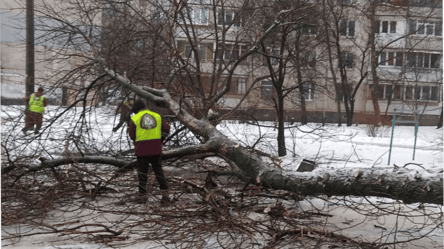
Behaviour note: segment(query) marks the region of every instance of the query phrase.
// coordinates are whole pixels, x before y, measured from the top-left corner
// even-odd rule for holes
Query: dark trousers
[[[151,156],[137,156],[138,169],[139,189],[139,194],[143,195],[147,192],[146,188],[147,182],[147,173],[148,171],[149,165],[150,163],[152,167],[156,177],[159,184],[159,188],[163,190],[169,189],[168,188],[167,182],[161,163],[161,156],[159,155],[155,155]]]
[[[38,113],[30,111],[27,111],[26,115],[25,126],[23,130],[29,130],[34,129],[34,125],[35,125],[37,130],[39,130],[40,129],[42,125],[43,115],[42,113]]]

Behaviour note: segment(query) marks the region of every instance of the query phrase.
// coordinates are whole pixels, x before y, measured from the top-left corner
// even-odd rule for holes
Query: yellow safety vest
[[[135,123],[136,127],[136,141],[143,141],[148,140],[161,139],[161,116],[154,112],[147,110],[142,110],[135,115],[130,119]]]
[[[30,98],[29,105],[29,110],[33,112],[40,113],[44,113],[44,98],[45,97],[41,96],[37,99],[36,99],[34,94],[32,94]]]

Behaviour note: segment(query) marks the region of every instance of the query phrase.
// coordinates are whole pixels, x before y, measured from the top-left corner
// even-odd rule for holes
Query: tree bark
[[[369,44],[371,49],[371,71],[373,83],[373,86],[371,90],[371,97],[374,110],[375,119],[374,122],[375,125],[381,125],[382,122],[381,117],[379,105],[377,92],[379,87],[379,81],[377,72],[378,60],[378,55],[376,50],[375,39],[375,34],[376,10],[377,2],[376,0],[372,0],[370,4],[370,11],[369,15],[370,21]]]
[[[365,196],[371,196],[384,197],[409,203],[427,203],[443,205],[443,168],[432,169],[412,170],[398,167],[364,168],[318,169],[311,172],[292,172],[270,166],[258,157],[248,152],[243,148],[223,135],[219,134],[204,145],[189,147],[165,152],[161,157],[165,159],[210,151],[219,153],[233,162],[247,175],[249,179],[242,178],[243,182],[247,180],[261,186],[295,192],[300,195],[354,196],[360,197]],[[78,157],[62,158],[43,161],[40,165],[29,168],[26,173],[33,172],[50,167],[56,167],[66,164],[77,163],[90,163],[111,165],[121,168],[133,162],[109,157],[95,156]]]

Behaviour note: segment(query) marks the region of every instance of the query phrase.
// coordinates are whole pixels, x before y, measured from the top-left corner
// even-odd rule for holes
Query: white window
[[[375,24],[375,33],[396,33],[397,28],[397,22],[395,21],[381,21],[377,20]]]
[[[213,48],[213,44],[209,43],[204,43],[206,44],[199,44],[197,48],[199,56],[199,59],[202,61],[209,61],[213,60],[213,54],[212,50]],[[179,43],[180,49],[185,52],[185,57],[188,58],[193,58],[195,59],[194,53],[190,44],[186,44],[182,42],[183,43]]]
[[[270,99],[272,98],[273,84],[271,81],[263,81],[261,84],[261,97],[264,99]]]
[[[272,50],[271,53],[270,62],[271,60],[271,65],[278,65],[279,63],[279,50]]]
[[[411,34],[421,36],[442,36],[442,21],[427,21],[413,20],[409,20],[408,25],[410,35]]]
[[[437,68],[437,69],[441,67],[442,54],[419,53],[417,53],[419,52],[411,52],[407,53],[407,67],[414,68],[414,67],[419,68]]]
[[[247,47],[246,46],[236,45],[225,45],[225,49],[223,52],[222,47],[224,47],[220,43],[216,52],[216,60],[233,61],[237,59],[238,59],[241,54],[247,51]]]
[[[378,99],[397,100],[401,100],[402,98],[402,86],[399,84],[378,84],[378,89],[376,89],[376,94]],[[370,84],[369,87],[369,94],[371,90],[372,92],[373,84]],[[369,98],[372,97],[370,93]]]
[[[303,95],[305,100],[313,100],[314,98],[314,87],[313,83],[309,82],[305,82],[302,84],[303,90]]]
[[[316,35],[318,33],[317,29],[317,25],[313,24],[303,24],[301,28],[301,30],[302,34],[311,35]]]
[[[340,36],[354,37],[355,33],[355,21],[353,20],[341,20],[339,24],[339,30]]]
[[[186,22],[186,23],[190,23],[198,25],[206,25],[208,24],[209,10],[208,8],[199,6],[190,6],[182,9],[182,14],[178,16],[180,24],[181,23],[185,23],[183,21],[185,18]]]
[[[405,99],[408,100],[412,100],[433,101],[438,101],[439,99],[439,95],[438,86],[428,85],[423,85],[421,86],[417,85],[413,86],[411,85],[405,87]]]
[[[403,54],[402,52],[388,51],[381,51],[380,53],[379,51],[378,61],[378,65],[381,66],[398,66],[402,67],[403,65]]]
[[[345,55],[340,57],[339,59],[338,66],[340,68],[350,69],[353,68],[353,54],[351,53],[346,53]]]
[[[238,18],[237,14],[232,10],[224,10],[220,9],[217,14],[217,25],[228,25],[226,26],[233,24],[233,26],[238,27],[242,26],[241,25],[241,18]]]
[[[246,92],[246,78],[239,78],[238,80],[238,84],[237,93],[240,94],[245,94]]]
[[[310,52],[308,56],[308,64],[307,62],[308,67],[314,68],[316,64],[316,53],[314,52]]]
[[[349,96],[349,98],[352,91],[352,86],[348,84],[347,83],[346,88],[344,92],[344,90],[343,87],[344,86],[340,83],[338,84],[337,85],[337,89],[336,87],[337,93],[337,98],[340,102],[344,102],[347,96]],[[345,92],[346,91],[348,91],[349,92]]]

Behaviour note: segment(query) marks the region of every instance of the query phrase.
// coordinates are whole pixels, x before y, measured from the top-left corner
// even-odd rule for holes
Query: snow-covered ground
[[[420,126],[417,134],[415,147],[415,126],[395,126],[391,141],[392,127],[385,127],[380,130],[377,137],[369,137],[366,131],[371,128],[365,125],[361,125],[349,127],[339,127],[335,124],[322,125],[312,124],[300,126],[295,125],[286,130],[286,137],[287,155],[281,159],[281,167],[286,169],[295,170],[301,160],[306,159],[314,161],[321,167],[331,168],[354,167],[390,167],[394,166],[419,169],[443,168],[443,130],[428,126]],[[93,154],[102,150],[111,155],[114,151],[129,149],[131,145],[125,133],[125,129],[120,129],[117,133],[112,133],[112,129],[118,121],[113,114],[114,107],[105,107],[94,109],[85,120],[91,124],[89,132],[81,133],[83,124],[75,121],[80,115],[80,108],[75,111],[69,111],[62,117],[53,122],[52,127],[45,127],[51,122],[51,118],[64,111],[63,109],[49,108],[45,116],[43,136],[30,142],[26,141],[20,131],[23,126],[23,117],[18,119],[22,113],[22,107],[12,106],[2,106],[1,118],[2,122],[1,134],[2,138],[2,145],[6,143],[9,147],[14,149],[10,154],[11,158],[19,157],[25,154],[33,155],[36,165],[38,156],[60,155],[65,151],[77,152],[76,144],[66,142],[70,136],[83,136],[85,142],[92,142],[91,151],[82,151]],[[385,231],[392,234],[393,225],[403,229],[412,234],[416,223],[407,221],[404,225],[399,226],[397,217],[381,217],[375,214],[371,215],[352,213],[342,208],[335,207],[325,209],[335,215],[330,219],[341,228],[347,225],[349,234],[363,237],[370,236],[381,237]],[[277,130],[273,126],[273,122],[262,122],[260,127],[245,124],[234,121],[225,121],[217,127],[232,139],[238,140],[240,144],[258,149],[274,155],[277,155]],[[39,238],[34,237],[25,239],[11,248],[75,248],[106,248],[101,245],[82,243],[78,241],[53,247],[52,244],[44,244],[45,240],[57,240],[57,235],[47,235]],[[419,246],[430,248],[436,246],[442,246],[443,233],[442,229],[434,230],[426,242],[417,242]],[[310,199],[300,203],[301,207],[317,205],[325,206],[325,202],[318,199]],[[129,248],[151,248],[150,244],[145,244]],[[384,202],[384,200],[375,198],[369,201]],[[394,240],[393,236],[386,236],[385,240]],[[412,212],[418,212],[417,208],[407,207],[412,208]],[[2,245],[8,245],[7,241],[2,241]],[[5,227],[1,230],[10,229],[14,227]],[[41,242],[33,245],[36,239]],[[435,213],[437,208],[431,208]],[[35,136],[29,133],[31,138]],[[392,147],[390,154],[390,143]],[[433,220],[428,222],[438,222]]]

